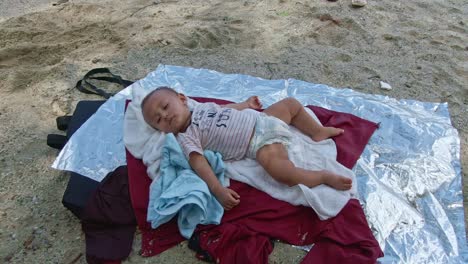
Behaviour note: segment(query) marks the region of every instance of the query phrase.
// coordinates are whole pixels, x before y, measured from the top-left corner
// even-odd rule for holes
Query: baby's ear
[[[178,93],[178,96],[181,101],[185,104],[187,104],[187,100],[188,100],[187,96],[186,96],[183,94],[182,93]]]

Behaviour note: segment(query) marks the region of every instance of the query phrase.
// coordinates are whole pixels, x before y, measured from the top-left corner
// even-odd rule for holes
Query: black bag
[[[59,130],[66,131],[66,136],[57,134],[49,134],[47,137],[47,144],[51,147],[58,149],[62,149],[65,145],[70,137],[92,116],[105,101],[105,100],[88,101],[79,101],[72,116],[64,116],[56,118],[57,127]],[[81,219],[82,212],[90,197],[101,183],[74,172],[70,172],[70,176],[62,201],[63,205],[68,209],[76,216]],[[98,68],[90,71],[86,74],[82,80],[78,81],[75,87],[82,92],[90,94],[97,94],[107,99],[114,94],[106,92],[102,89],[98,88],[90,82],[92,79],[116,83],[121,85],[123,89],[134,82],[124,80],[119,76],[113,74],[106,68]]]

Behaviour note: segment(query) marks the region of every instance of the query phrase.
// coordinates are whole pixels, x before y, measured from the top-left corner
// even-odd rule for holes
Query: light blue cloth
[[[178,226],[181,234],[187,239],[191,237],[195,229],[198,224],[219,224],[223,215],[224,210],[221,205],[211,193],[207,185],[191,168],[178,142],[173,134],[167,134],[164,145],[162,149],[162,155],[160,167],[160,178],[150,184],[150,195],[147,218],[147,221],[151,223],[153,229],[169,221],[178,213]],[[224,186],[224,171],[225,167],[220,154],[215,152],[206,150],[204,155],[208,161],[217,177]]]

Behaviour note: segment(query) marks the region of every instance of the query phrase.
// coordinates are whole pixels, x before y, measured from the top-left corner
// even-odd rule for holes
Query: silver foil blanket
[[[110,99],[77,131],[60,153],[52,166],[57,169],[76,172],[99,181],[109,172],[126,163],[122,131],[125,100],[131,98],[131,89],[137,86],[150,90],[160,86],[169,86],[189,96],[214,97],[238,102],[257,94],[265,107],[283,98],[293,96],[305,105],[315,105],[336,111],[346,112],[380,124],[380,128],[375,132],[354,169],[358,182],[359,197],[370,225],[385,254],[379,263],[468,263],[468,257],[465,232],[460,157],[460,140],[456,130],[451,124],[447,103],[432,103],[409,100],[398,100],[384,96],[360,93],[349,89],[337,89],[324,85],[305,82],[293,79],[281,80],[268,80],[240,74],[225,74],[209,70],[166,65],[160,65],[156,70]]]

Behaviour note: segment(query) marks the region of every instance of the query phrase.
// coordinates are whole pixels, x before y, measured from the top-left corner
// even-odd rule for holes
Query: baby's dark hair
[[[169,91],[175,94],[176,95],[178,94],[174,89],[166,86],[161,86],[152,91],[144,97],[144,98],[141,103],[141,109],[143,109],[146,103],[151,96],[155,93],[159,91],[164,90]]]

